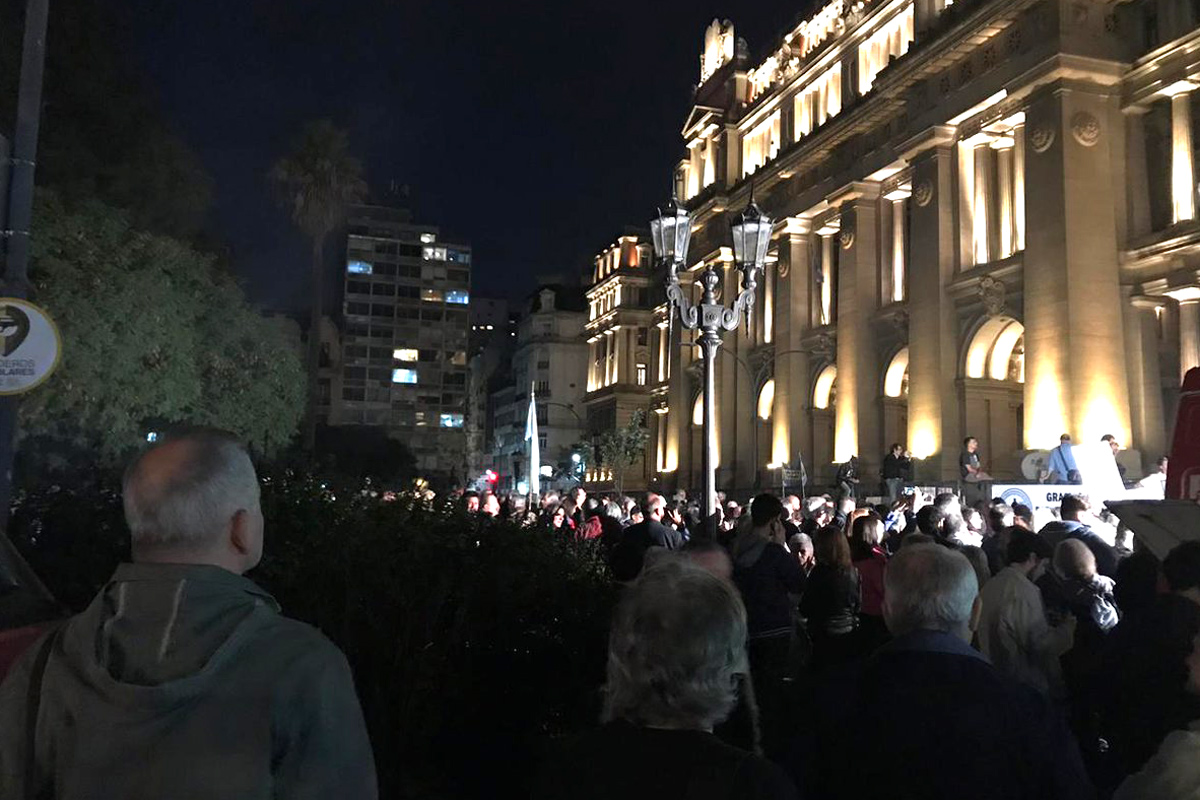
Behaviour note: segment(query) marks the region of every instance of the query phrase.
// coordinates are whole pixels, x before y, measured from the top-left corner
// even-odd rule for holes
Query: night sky
[[[626,224],[644,225],[669,192],[671,168],[683,152],[679,133],[689,107],[705,27],[716,16],[731,17],[757,59],[809,5],[804,1],[745,4],[699,0],[511,3],[389,2],[382,0],[134,0],[132,33],[138,66],[144,69],[171,125],[198,153],[215,180],[214,231],[227,241],[253,300],[274,308],[303,306],[307,247],[268,193],[265,174],[306,121],[326,117],[347,128],[376,194],[393,182],[410,187],[414,216],[474,245],[475,293],[519,299],[531,290],[540,276],[578,274]]]

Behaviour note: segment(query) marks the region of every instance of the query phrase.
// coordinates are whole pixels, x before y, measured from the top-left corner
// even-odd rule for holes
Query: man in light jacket
[[[198,431],[170,439],[141,454],[126,473],[123,488],[125,515],[131,531],[133,563],[122,564],[86,610],[30,648],[0,689],[0,798],[47,796],[67,800],[342,798],[373,800],[377,795],[373,758],[347,660],[317,629],[282,616],[273,597],[241,574],[258,564],[264,543],[257,477],[245,449],[226,433]]]
[[[1047,621],[1042,595],[1035,582],[1041,576],[1052,553],[1049,544],[1034,533],[1013,533],[1007,549],[1008,565],[986,583],[980,593],[982,610],[977,634],[980,649],[998,670],[1049,695],[1060,691],[1062,681],[1059,658],[1072,647],[1075,621],[1070,615],[1060,626],[1051,627]]]

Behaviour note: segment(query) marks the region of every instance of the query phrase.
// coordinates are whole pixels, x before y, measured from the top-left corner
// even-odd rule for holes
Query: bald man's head
[[[155,553],[170,553],[172,557],[205,562],[214,552],[225,561],[217,564],[238,572],[251,568],[261,555],[262,518],[259,503],[259,487],[254,468],[244,447],[231,435],[217,431],[198,431],[171,438],[145,451],[129,466],[123,481],[123,503],[136,558],[152,560]]]

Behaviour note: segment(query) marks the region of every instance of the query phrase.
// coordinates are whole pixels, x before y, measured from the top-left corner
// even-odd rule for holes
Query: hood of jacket
[[[83,613],[72,620],[64,636],[63,649],[83,672],[105,677],[115,683],[141,687],[156,687],[197,678],[225,652],[235,649],[255,616],[278,614],[279,607],[274,598],[250,580],[213,565],[141,564],[120,564],[112,578]]]

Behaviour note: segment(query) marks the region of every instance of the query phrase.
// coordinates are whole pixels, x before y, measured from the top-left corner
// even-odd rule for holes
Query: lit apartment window
[[[408,362],[414,362],[418,360],[418,351],[415,349],[409,349],[395,349],[393,352],[393,358],[397,360]]]
[[[436,240],[436,234],[428,232],[425,232],[420,234],[420,241],[424,244],[433,244]]]
[[[445,299],[447,303],[466,305],[469,305],[469,296],[468,292],[460,290],[448,290],[445,295]]]
[[[637,385],[642,386],[646,385],[647,381],[647,365],[642,363],[636,364],[636,381]]]
[[[444,298],[442,290],[436,289],[423,289],[421,292],[421,300],[427,302],[441,302]]]
[[[358,260],[352,260],[347,263],[347,272],[353,274],[372,274],[373,270],[372,264]]]
[[[460,413],[441,413],[439,419],[440,427],[449,428],[462,428],[464,424],[464,415]]]
[[[415,369],[398,368],[393,370],[392,375],[392,382],[398,384],[417,384],[417,373]]]

